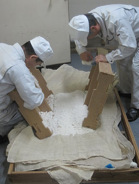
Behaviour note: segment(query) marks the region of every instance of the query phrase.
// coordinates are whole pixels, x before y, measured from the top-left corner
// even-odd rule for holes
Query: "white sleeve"
[[[128,20],[122,19],[124,20],[118,20],[116,24],[115,26],[114,24],[115,30],[116,28],[116,33],[115,38],[118,42],[118,46],[119,45],[117,49],[107,54],[106,55],[107,60],[109,63],[113,63],[114,61],[123,59],[131,55],[136,50],[137,44],[136,40],[135,35],[132,28]]]
[[[31,74],[29,70],[24,67],[19,67],[19,65],[17,65],[10,68],[10,75],[11,79],[17,90],[20,96],[24,102],[24,107],[28,108],[29,109],[33,109],[38,106],[42,104],[44,97],[44,95],[41,89],[41,88],[36,87],[35,84],[34,76]]]
[[[78,40],[75,40],[76,50],[79,55],[87,50],[86,49],[86,48],[80,44]]]

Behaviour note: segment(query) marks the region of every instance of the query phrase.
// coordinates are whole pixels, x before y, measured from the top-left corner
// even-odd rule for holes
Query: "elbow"
[[[138,47],[131,47],[126,50],[127,56],[129,56],[135,53],[137,48]]]
[[[124,57],[127,57],[135,53],[137,48],[137,46],[133,46],[129,47],[120,47],[120,49],[123,56],[124,54]]]

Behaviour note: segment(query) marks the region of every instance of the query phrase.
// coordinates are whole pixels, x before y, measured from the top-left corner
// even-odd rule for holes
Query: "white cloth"
[[[55,95],[57,93],[72,92],[76,90],[80,90],[84,91],[85,90],[85,86],[87,85],[89,81],[88,77],[90,72],[81,71],[74,68],[68,65],[64,64],[59,68],[57,70],[47,69],[48,70],[42,69],[42,74],[44,78],[47,82],[47,84],[48,88],[52,90]]]
[[[130,153],[130,158],[133,158],[134,154],[134,151],[131,145],[122,135],[118,129],[117,126],[120,120],[120,115],[115,102],[115,99],[112,97],[108,99],[106,104],[100,117],[101,126],[95,131],[92,130],[91,132],[87,133],[72,135],[57,135],[41,140],[34,136],[33,132],[30,126],[22,130],[20,134],[16,138],[9,152],[8,157],[8,161],[14,163],[18,162],[35,163],[45,161],[64,161],[69,163],[72,161],[82,159],[87,159],[87,158],[99,156],[114,160],[120,160],[124,159],[129,156]]]
[[[106,169],[105,166],[109,164],[112,164],[114,168],[112,169],[123,169],[130,168],[130,164],[135,155],[134,149],[130,142],[123,136],[118,127],[121,117],[120,109],[117,107],[114,95],[112,92],[107,101],[102,113],[100,117],[101,126],[97,130],[82,134],[70,135],[60,135],[52,136],[48,138],[41,140],[35,137],[30,127],[25,128],[21,125],[21,131],[18,125],[17,129],[11,131],[10,134],[11,144],[9,145],[7,150],[8,160],[10,162],[16,163],[15,166],[16,171],[26,171],[38,169],[45,170],[49,173],[51,177],[58,181],[61,184],[71,183],[74,184],[79,184],[83,179],[87,180],[91,179],[91,177],[95,169]],[[89,74],[89,72],[84,72],[76,70],[66,64],[57,70],[55,71],[49,69],[42,72],[51,77],[49,79],[47,82],[48,86],[50,86],[53,88],[48,88],[54,91],[55,96],[59,95],[63,89],[65,93],[67,89],[67,94],[72,95],[75,89],[75,84],[78,83],[78,89],[84,89],[87,84],[87,81],[85,82],[84,76]],[[77,77],[79,73],[80,77],[77,82],[75,76]],[[69,81],[70,89],[66,88]],[[56,80],[56,86],[54,86],[54,77]],[[66,84],[66,86],[64,89],[64,84]],[[67,78],[65,79],[66,74],[67,74]]]
[[[13,45],[13,46],[1,43],[0,46],[0,57],[1,55],[0,64],[0,122],[4,121],[8,121],[14,116],[16,109],[11,102],[11,98],[7,94],[16,88],[21,98],[23,99],[24,103],[24,107],[29,108],[27,109],[32,109],[40,105],[42,102],[44,98],[44,94],[43,94],[41,89],[35,86],[35,79],[28,69],[25,64],[25,56],[22,47],[17,43]]]

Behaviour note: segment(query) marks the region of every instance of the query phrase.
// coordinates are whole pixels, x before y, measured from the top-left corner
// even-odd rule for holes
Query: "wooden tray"
[[[116,170],[96,170],[93,175],[91,180],[89,181],[82,181],[82,184],[87,184],[95,182],[97,183],[102,182],[135,182],[139,181],[139,168],[130,168],[132,169]],[[14,169],[14,164],[12,163],[10,163],[8,174],[9,179],[12,184],[55,184],[59,184],[53,179],[52,179],[46,171],[35,171],[19,172],[15,172]],[[125,133],[126,134],[129,141],[133,144],[135,151],[136,154],[135,155],[134,161],[139,165],[139,151],[133,134],[129,123],[125,113],[124,108],[121,102],[120,98],[116,89],[114,89],[115,94],[117,98],[117,101],[121,109],[122,116],[122,120],[121,122],[123,126]]]

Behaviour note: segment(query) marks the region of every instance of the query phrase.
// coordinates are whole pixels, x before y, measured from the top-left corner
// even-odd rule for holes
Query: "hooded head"
[[[71,39],[71,40],[75,41],[73,40],[78,40],[81,44],[82,46],[86,46],[87,44],[87,39],[89,32],[89,22],[86,16],[84,15],[79,15],[74,17],[70,20],[69,25],[69,32]]]
[[[39,36],[37,37],[36,37],[31,40],[30,41],[31,44],[36,54],[44,63],[45,66],[47,64],[47,60],[53,55],[53,51],[48,41],[43,38],[44,37]]]

